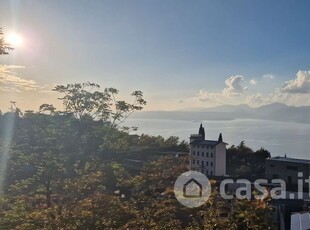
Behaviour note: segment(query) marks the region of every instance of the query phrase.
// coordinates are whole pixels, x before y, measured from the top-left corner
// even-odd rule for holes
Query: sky
[[[24,109],[37,109],[42,103],[50,103],[60,107],[59,95],[51,90],[55,85],[90,81],[97,83],[104,87],[114,87],[120,90],[119,98],[130,101],[130,93],[135,90],[142,90],[148,104],[145,110],[173,110],[211,107],[226,104],[247,104],[254,107],[266,104],[278,102],[296,106],[310,105],[310,1],[280,0],[237,0],[233,1],[217,0],[190,1],[178,0],[156,0],[152,1],[138,0],[89,0],[0,0],[0,24],[5,38],[12,34],[18,34],[23,43],[14,45],[15,50],[4,56],[0,56],[0,110],[7,110],[11,101],[16,101],[18,106]]]

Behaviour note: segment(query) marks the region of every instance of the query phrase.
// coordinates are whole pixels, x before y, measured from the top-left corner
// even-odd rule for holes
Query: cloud
[[[275,76],[270,74],[266,74],[262,76],[262,78],[267,79],[274,79],[275,77]]]
[[[296,73],[296,78],[285,82],[284,86],[281,88],[281,92],[295,94],[301,93],[300,94],[310,93],[310,71],[298,71],[297,75]]]
[[[228,104],[233,105],[245,103],[251,106],[255,107],[273,103],[282,103],[294,106],[303,106],[310,105],[310,71],[298,71],[296,79],[285,82],[285,85],[281,88],[277,88],[273,85],[277,82],[267,82],[260,79],[259,82],[264,82],[267,84],[259,84],[259,87],[251,87],[249,90],[243,86],[244,77],[240,75],[232,76],[225,80],[225,88],[222,90],[214,91],[210,91],[206,89],[200,89],[198,93],[189,98],[183,98],[180,107],[199,107],[203,108],[207,107],[211,107]],[[274,75],[264,75],[264,79],[274,79]],[[258,83],[258,80],[250,79],[250,84],[254,85]],[[302,93],[295,93],[297,92],[304,92]],[[257,91],[258,89],[262,91]]]
[[[216,92],[211,92],[205,89],[200,89],[198,93],[193,97],[191,99],[187,100],[187,102],[191,101],[191,103],[198,104],[202,106],[213,106],[221,104],[236,104],[240,99],[240,97],[235,97],[238,96],[244,96],[244,92],[248,89],[242,85],[243,80],[244,82],[244,77],[240,75],[236,75],[238,76],[232,76],[225,80],[225,87],[223,90]]]
[[[22,69],[26,67],[14,65],[1,65],[0,68],[0,89],[1,91],[10,92],[19,92],[23,91],[36,90],[40,88],[37,83],[33,80],[30,80],[26,79],[16,76],[16,72],[14,70],[18,69]]]
[[[22,93],[20,92],[34,91],[37,93],[52,94],[56,92],[52,91],[52,89],[58,84],[53,84],[39,85],[36,81],[19,77],[15,71],[16,70],[25,68],[24,66],[10,65],[0,65],[0,91],[5,92]]]
[[[35,81],[31,80],[27,80],[16,76],[6,75],[0,75],[0,82],[3,87],[8,87],[15,88],[19,90],[35,90],[39,87]]]
[[[257,81],[255,79],[251,79],[253,80],[250,80],[250,84],[255,85],[257,84]]]
[[[297,106],[301,106],[310,105],[310,99],[308,95],[306,94],[292,94],[284,93],[279,89],[275,89],[274,91],[268,94],[262,94],[258,92],[254,94],[247,96],[246,99],[245,103],[246,103],[252,106],[259,106],[274,103],[283,103],[289,105]]]
[[[219,94],[217,93],[213,93],[209,92],[204,89],[201,89],[197,95],[196,96],[197,99],[202,102],[211,101],[216,101],[217,97],[218,99]]]
[[[17,93],[22,92],[18,89],[13,87],[3,86],[0,85],[0,91],[5,92],[15,92]]]
[[[241,85],[243,84],[240,84],[244,81],[244,77],[242,75],[238,75],[236,76],[232,76],[229,78],[225,80],[226,87],[224,88],[223,93],[224,95],[229,96],[239,96],[243,94],[248,89],[245,87]]]
[[[24,66],[14,65],[0,65],[0,74],[17,74],[14,71],[14,69],[22,69],[26,68]]]
[[[247,96],[246,101],[246,103],[250,105],[257,106],[264,104],[268,101],[267,100],[261,93],[258,92],[255,94]]]

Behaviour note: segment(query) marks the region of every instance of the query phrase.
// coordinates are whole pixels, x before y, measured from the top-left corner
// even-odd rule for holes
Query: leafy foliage
[[[262,178],[264,175],[265,158],[270,158],[270,152],[262,148],[254,152],[252,149],[245,145],[244,140],[237,146],[233,145],[227,149],[227,170],[229,175],[256,178]]]
[[[264,201],[224,201],[214,189],[208,203],[199,208],[193,209],[186,208],[177,201],[173,192],[173,184],[177,177],[187,169],[187,157],[175,157],[174,152],[179,151],[184,152],[188,150],[188,144],[173,136],[166,139],[161,136],[137,135],[130,134],[130,129],[119,126],[131,113],[142,109],[145,104],[140,91],[136,91],[132,94],[136,100],[132,103],[114,100],[118,90],[110,88],[105,89],[101,92],[95,90],[100,86],[90,83],[56,86],[55,91],[62,93],[65,111],[58,111],[50,104],[42,104],[37,112],[31,111],[20,112],[14,101],[10,112],[0,115],[0,127],[2,131],[8,125],[8,119],[13,119],[12,138],[8,168],[6,174],[4,192],[0,197],[0,229],[17,229],[21,230],[50,229],[159,229],[268,229],[271,224],[269,205]],[[243,156],[247,156],[249,148],[241,146],[230,148]],[[251,154],[256,159],[263,159],[267,155],[263,149]],[[0,132],[0,144],[6,140],[5,133]]]
[[[53,90],[60,93],[65,94],[61,99],[65,107],[66,111],[74,113],[77,118],[82,121],[87,118],[101,120],[110,122],[112,127],[114,127],[120,124],[134,112],[142,109],[146,102],[143,98],[143,93],[140,91],[135,91],[131,94],[134,98],[134,103],[129,103],[122,100],[116,100],[116,95],[120,92],[114,88],[106,88],[102,91],[95,90],[101,87],[97,84],[88,82],[80,84],[80,83],[64,85],[57,85]]]

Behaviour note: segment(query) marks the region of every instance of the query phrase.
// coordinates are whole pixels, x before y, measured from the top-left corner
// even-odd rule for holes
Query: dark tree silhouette
[[[5,55],[10,54],[7,52],[13,50],[13,48],[9,46],[10,45],[6,43],[3,37],[1,37],[0,40],[0,55]],[[0,35],[3,36],[2,28],[0,28]]]

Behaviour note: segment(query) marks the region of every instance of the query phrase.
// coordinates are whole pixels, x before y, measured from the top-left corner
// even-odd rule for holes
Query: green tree
[[[0,197],[0,229],[18,229],[23,230],[45,229],[155,229],[159,230],[164,229],[267,229],[272,225],[270,219],[270,208],[265,201],[229,201],[222,199],[214,187],[212,195],[206,204],[198,208],[189,209],[181,205],[175,197],[173,190],[174,182],[180,174],[188,170],[188,157],[167,156],[167,152],[177,149],[187,149],[188,144],[177,137],[169,137],[142,135],[130,135],[127,130],[117,125],[132,112],[140,109],[120,108],[120,116],[112,117],[117,114],[111,110],[114,105],[112,92],[107,92],[110,96],[92,90],[88,93],[91,83],[84,85],[72,85],[63,89],[66,96],[62,98],[68,105],[65,111],[57,111],[51,104],[43,104],[38,112],[30,111],[21,112],[13,102],[11,112],[0,116],[0,130],[6,124],[9,118],[14,118],[13,143],[10,149],[10,158],[6,175],[6,193]],[[268,154],[267,150],[261,149],[254,152],[243,143],[228,149],[228,158],[236,169],[235,173],[241,173],[237,169],[240,165],[246,167],[242,173],[249,173],[248,168],[259,166]],[[96,101],[93,93],[109,98],[105,101]],[[138,162],[140,166],[131,168],[128,162]],[[95,116],[106,112],[108,117]],[[105,109],[97,108],[107,103]],[[1,135],[0,142],[5,138]]]
[[[142,110],[146,103],[146,102],[143,98],[143,93],[140,91],[135,91],[130,95],[134,97],[134,102],[130,103],[123,100],[117,100],[116,97],[119,92],[116,88],[106,88],[102,90],[104,91],[99,91],[100,87],[98,84],[88,82],[86,83],[81,83],[62,85],[57,85],[53,90],[62,94],[64,94],[64,96],[58,99],[62,100],[64,105],[67,112],[72,112],[81,122],[88,118],[95,120],[101,120],[110,122],[111,126],[115,127],[125,121],[130,115],[136,111]]]
[[[270,157],[270,152],[262,148],[254,152],[252,149],[245,145],[244,140],[237,146],[233,145],[227,149],[227,171],[229,175],[248,177],[254,178],[261,178],[264,174],[264,167],[266,158]]]

